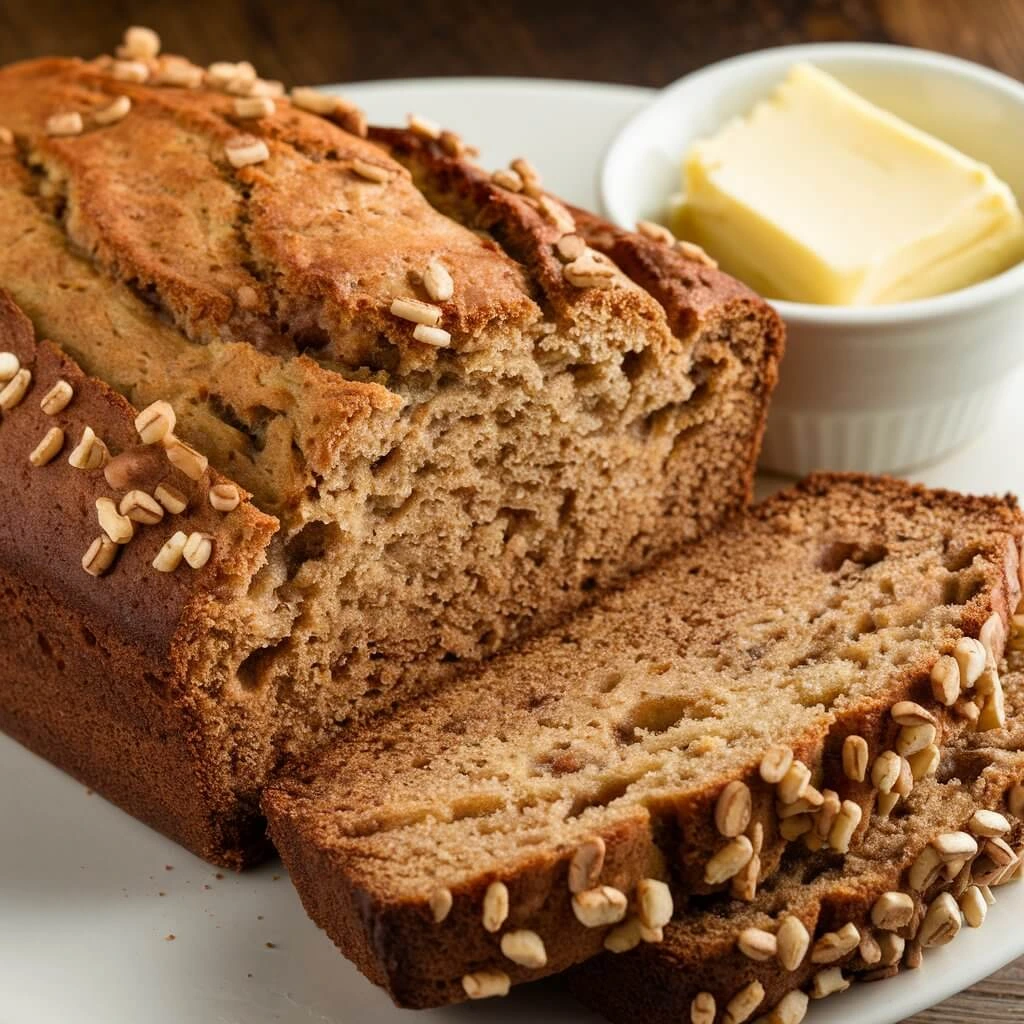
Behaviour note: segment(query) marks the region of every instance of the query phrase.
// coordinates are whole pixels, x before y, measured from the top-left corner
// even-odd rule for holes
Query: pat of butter
[[[812,65],[794,65],[783,83],[745,117],[730,122],[714,137],[697,143],[684,161],[684,198],[675,223],[677,233],[702,245],[727,270],[769,297],[821,304],[866,305],[899,302],[949,292],[989,278],[1024,258],[1024,220],[1011,190],[984,165],[874,105]]]

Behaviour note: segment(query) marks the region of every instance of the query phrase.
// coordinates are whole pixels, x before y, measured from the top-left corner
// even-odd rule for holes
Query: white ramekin
[[[1024,263],[989,280],[943,296],[887,306],[850,308],[775,301],[788,327],[787,350],[768,423],[762,458],[763,467],[796,475],[819,469],[877,472],[905,470],[935,460],[984,431],[1011,370],[1024,359]],[[682,157],[692,142],[713,132],[728,119],[744,112],[776,85],[795,62],[808,61],[829,71],[864,96],[988,164],[1024,199],[1024,85],[974,63],[926,51],[885,45],[840,43],[782,47],[730,59],[688,76],[669,87],[625,126],[607,153],[601,176],[602,197],[609,218],[628,228],[639,219],[666,220],[671,196],[679,190]],[[794,189],[812,189],[815,181],[794,178]]]

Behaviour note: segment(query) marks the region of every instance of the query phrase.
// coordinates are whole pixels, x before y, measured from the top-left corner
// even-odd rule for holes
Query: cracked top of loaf
[[[270,117],[240,118],[232,95],[214,89],[135,84],[115,77],[111,61],[47,58],[0,68],[0,283],[46,335],[139,407],[166,398],[178,411],[182,434],[254,494],[260,506],[298,524],[313,516],[308,497],[332,478],[339,489],[352,456],[372,461],[388,453],[383,438],[434,390],[454,381],[536,375],[550,362],[597,363],[635,353],[660,364],[659,373],[636,381],[638,406],[657,387],[654,404],[686,399],[696,384],[692,368],[703,356],[700,328],[727,333],[726,318],[758,317],[770,322],[772,350],[760,385],[770,391],[782,342],[782,327],[761,299],[713,267],[655,239],[616,230],[594,216],[569,211],[534,187],[529,194],[502,188],[458,147],[405,130],[372,130],[370,140],[351,130],[351,119],[320,116],[279,98]],[[575,240],[600,262],[601,287],[573,284],[558,247],[575,218]],[[417,340],[418,324],[391,311],[396,300],[431,306],[444,342]],[[266,146],[266,159],[236,168],[227,152],[240,135]],[[423,274],[436,262],[451,276],[451,296],[434,301]],[[128,111],[110,124],[103,115],[116,97],[130,100]],[[60,135],[53,122],[76,113],[82,130]],[[747,359],[737,335],[726,340]]]
[[[247,341],[271,351],[314,348],[345,365],[362,365],[379,332],[400,344],[410,338],[410,326],[387,312],[394,296],[418,297],[408,277],[441,252],[452,269],[457,289],[446,307],[446,319],[458,347],[480,347],[493,327],[510,324],[524,328],[539,317],[522,270],[493,244],[432,210],[411,182],[408,173],[377,146],[316,115],[282,103],[274,116],[246,122],[234,116],[233,97],[207,89],[160,88],[117,81],[98,64],[68,59],[50,59],[17,65],[0,72],[0,121],[27,143],[29,162],[48,171],[66,202],[66,223],[70,242],[142,292],[153,294],[191,338]],[[224,147],[242,132],[265,140],[270,156],[264,163],[240,168],[231,166]],[[86,130],[75,136],[47,136],[47,119],[65,110],[84,112]],[[106,107],[117,94],[131,97],[131,114],[112,125],[90,125],[89,113]],[[355,159],[370,162],[388,173],[384,183],[368,181],[350,170]]]
[[[12,65],[0,71],[0,123],[14,133],[28,169],[42,177],[72,246],[161,308],[192,340],[246,341],[270,352],[314,351],[320,361],[346,368],[420,365],[437,359],[437,346],[413,339],[414,324],[391,313],[394,299],[429,300],[422,274],[433,259],[441,259],[453,278],[452,295],[439,303],[452,350],[463,352],[514,346],[523,332],[531,335],[546,317],[634,316],[671,344],[662,308],[646,290],[615,269],[615,289],[580,287],[568,282],[552,245],[567,231],[560,207],[498,186],[465,156],[446,154],[440,145],[410,132],[376,131],[373,142],[281,99],[270,117],[239,118],[234,97],[211,89],[172,88],[132,83],[113,78],[108,62],[52,58]],[[681,259],[691,270],[686,304],[696,308],[751,293],[709,267]],[[427,201],[433,182],[418,181],[387,149],[430,165],[424,178],[458,182],[469,208],[457,219]],[[240,136],[266,145],[266,160],[234,167],[228,152]],[[649,267],[648,244],[623,246],[618,236],[616,255]],[[130,112],[113,123],[97,122],[117,95],[130,98]],[[52,119],[77,111],[83,122],[78,134],[55,134]]]

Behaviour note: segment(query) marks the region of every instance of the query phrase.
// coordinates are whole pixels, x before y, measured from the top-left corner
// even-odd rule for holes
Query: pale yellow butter
[[[870,103],[812,65],[794,65],[783,83],[745,117],[730,122],[714,137],[695,144],[684,164],[684,197],[675,226],[678,234],[704,246],[728,271],[769,297],[821,304],[868,305],[904,301],[948,292],[988,278],[1024,259],[1024,220],[1011,190],[986,166]]]

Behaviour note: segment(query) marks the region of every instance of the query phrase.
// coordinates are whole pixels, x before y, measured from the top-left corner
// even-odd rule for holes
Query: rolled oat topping
[[[992,810],[978,809],[972,817],[968,825],[969,831],[976,836],[983,837],[996,837],[1003,836],[1011,830],[1011,824],[1004,815]]]
[[[810,948],[811,939],[807,928],[799,918],[791,915],[786,917],[782,922],[777,932],[778,958],[781,965],[787,970],[796,970],[804,960]]]
[[[735,780],[725,786],[719,796],[715,810],[716,827],[721,835],[727,838],[734,838],[745,831],[750,820],[752,803],[751,792],[744,782]]]
[[[690,1009],[690,1018],[691,1024],[713,1024],[717,1008],[714,996],[708,992],[700,992],[692,1001]]]
[[[495,185],[512,192],[521,192],[523,189],[523,182],[521,177],[514,171],[503,169],[498,169],[492,173],[491,180]]]
[[[941,753],[937,744],[932,744],[922,750],[912,755],[907,759],[911,770],[913,781],[919,781],[934,773],[937,769],[941,759]]]
[[[107,536],[96,537],[82,558],[82,568],[91,575],[97,577],[102,575],[109,570],[117,556],[119,548]]]
[[[710,256],[702,247],[694,243],[685,240],[681,240],[677,243],[679,250],[683,256],[690,260],[697,262],[712,269],[716,269],[718,265],[717,261]]]
[[[780,744],[770,747],[766,752],[761,761],[759,771],[762,780],[771,785],[777,785],[785,778],[793,763],[794,757],[793,750],[788,746]]]
[[[586,248],[583,238],[578,235],[572,233],[561,236],[555,244],[556,252],[560,259],[566,262],[573,262],[583,255]]]
[[[258,119],[270,116],[274,114],[276,107],[273,99],[266,97],[249,97],[237,97],[233,104],[236,116],[245,119]]]
[[[52,427],[46,433],[43,438],[29,456],[29,463],[36,467],[41,467],[46,465],[54,459],[60,452],[64,444],[65,438],[64,431],[57,427]]]
[[[524,929],[508,932],[502,936],[500,945],[503,953],[508,959],[521,966],[536,969],[546,966],[547,962],[546,950],[542,939],[536,932]]]
[[[633,916],[626,919],[623,923],[612,928],[604,937],[603,947],[610,952],[618,954],[624,953],[636,948],[644,940],[641,933],[644,929],[638,917]]]
[[[308,112],[324,116],[334,113],[338,107],[338,98],[329,94],[307,87],[297,87],[292,89],[289,95],[292,103],[297,107]]]
[[[265,141],[250,135],[241,135],[229,140],[225,145],[225,155],[229,163],[236,169],[265,162],[270,156],[269,149]]]
[[[576,226],[574,218],[565,206],[550,196],[541,194],[538,199],[541,211],[562,233],[572,233]]]
[[[131,111],[131,99],[126,96],[117,96],[109,105],[92,111],[92,118],[98,124],[104,126],[116,123],[121,120]]]
[[[155,488],[154,497],[167,512],[174,515],[181,514],[186,508],[188,504],[188,499],[181,491],[171,485],[162,483]]]
[[[121,515],[133,521],[146,525],[155,525],[163,519],[164,513],[164,507],[153,497],[140,489],[133,489],[124,495],[119,504],[118,509]]]
[[[162,441],[169,461],[191,479],[200,480],[208,467],[208,458],[179,438],[173,435],[166,435]]]
[[[218,484],[210,488],[209,495],[209,502],[214,509],[221,512],[229,512],[237,508],[240,502],[240,495],[237,487],[232,484]]]
[[[148,65],[140,61],[130,60],[117,60],[110,66],[110,75],[116,80],[140,84],[147,83],[150,73]]]
[[[112,498],[108,497],[97,498],[95,503],[99,524],[104,533],[113,543],[121,545],[128,543],[134,537],[134,526],[132,521],[125,516],[121,515],[116,504]]]
[[[466,152],[467,148],[461,137],[457,133],[447,130],[442,130],[439,141],[442,148],[447,155],[456,158],[463,156]]]
[[[449,914],[453,905],[453,897],[451,891],[446,888],[439,888],[432,893],[429,900],[429,904],[434,922],[439,923],[443,922]]]
[[[849,852],[851,842],[854,834],[861,821],[863,812],[859,804],[849,800],[844,800],[830,832],[828,838],[830,846],[838,852],[843,853]]]
[[[213,539],[210,535],[199,532],[193,532],[188,537],[182,551],[183,558],[192,569],[200,569],[208,563],[213,551]]]
[[[183,532],[178,530],[168,539],[157,554],[152,564],[153,568],[161,572],[172,572],[176,570],[182,561],[184,550],[189,537]]]
[[[503,971],[491,969],[479,971],[465,975],[462,979],[463,988],[468,998],[473,1000],[485,998],[507,996],[511,983],[509,976]]]
[[[482,919],[484,927],[488,932],[496,932],[501,928],[508,916],[509,910],[509,893],[507,888],[500,880],[490,884],[484,896]]]
[[[765,995],[765,990],[761,982],[755,980],[751,982],[738,992],[726,1005],[722,1024],[745,1024],[763,1002]]]
[[[673,912],[673,899],[668,885],[659,879],[645,878],[638,883],[636,893],[639,917],[643,925],[649,929],[663,928],[671,920]]]
[[[593,888],[597,885],[603,868],[607,845],[601,837],[593,837],[582,842],[574,852],[569,865],[568,880],[570,892],[577,893]]]
[[[150,74],[150,84],[157,86],[165,86],[192,89],[200,88],[204,81],[204,70],[200,67],[183,58],[175,57],[168,57],[160,59]]]
[[[78,111],[58,112],[47,118],[45,128],[47,134],[56,137],[75,136],[81,134],[84,128],[82,116]]]
[[[365,180],[380,184],[389,181],[392,175],[388,169],[380,165],[361,159],[357,158],[352,160],[350,167],[357,176]]]
[[[423,324],[416,324],[413,333],[413,338],[422,343],[430,345],[436,348],[440,348],[449,346],[451,341],[451,333],[439,327],[433,327]]]
[[[242,285],[237,289],[236,296],[236,301],[239,308],[245,310],[251,310],[257,308],[259,304],[259,296],[255,289],[248,285]]]
[[[955,703],[961,692],[960,671],[956,659],[948,655],[939,657],[933,666],[930,674],[932,693],[936,700],[943,705],[949,707]]]
[[[814,977],[810,994],[812,998],[817,999],[825,998],[830,995],[845,991],[850,988],[850,981],[844,978],[841,967],[834,967],[818,972]]]
[[[283,98],[285,95],[285,89],[282,82],[275,80],[266,80],[258,78],[250,84],[248,95],[251,97],[259,97],[273,99]]]
[[[961,916],[960,909],[950,893],[944,891],[929,906],[918,932],[917,940],[923,948],[945,945],[954,938],[961,928]]]
[[[429,119],[416,114],[408,114],[408,126],[410,131],[419,136],[429,140],[436,140],[440,138],[442,130],[440,126],[435,122]]]
[[[0,410],[9,411],[21,403],[32,383],[32,372],[26,368],[19,368],[0,389]]]
[[[595,254],[589,249],[585,249],[582,255],[572,262],[564,265],[563,274],[566,280],[575,287],[604,289],[615,287],[615,276],[613,267],[608,263],[598,260]]]
[[[636,226],[638,233],[647,238],[665,244],[674,244],[676,240],[671,231],[665,226],[649,220],[639,220]]]
[[[794,760],[778,784],[777,794],[780,801],[784,803],[792,803],[803,797],[811,783],[811,771],[801,760]]]
[[[161,42],[159,35],[152,29],[142,26],[131,26],[125,31],[121,45],[117,48],[116,53],[118,57],[123,59],[144,61],[156,58],[160,52]]]
[[[542,184],[540,175],[534,166],[525,158],[515,158],[510,165],[511,169],[518,174],[522,181],[525,194],[535,198],[540,197],[542,190]]]
[[[745,836],[737,836],[718,851],[710,858],[705,867],[704,878],[705,883],[709,885],[718,885],[734,877],[750,860],[753,855],[753,847],[749,839]]]
[[[103,468],[109,460],[109,451],[103,441],[96,436],[92,428],[86,426],[78,443],[69,456],[69,464],[78,469],[85,470],[94,470]]]
[[[593,928],[616,924],[625,917],[628,905],[627,897],[619,890],[606,884],[574,894],[572,898],[572,907],[577,920],[586,927]]]
[[[860,932],[851,922],[834,932],[825,933],[814,945],[810,956],[813,963],[827,964],[843,958],[858,947],[861,937]]]
[[[454,292],[454,283],[451,275],[447,268],[437,259],[433,259],[428,264],[422,276],[423,285],[429,296],[434,302],[446,301],[450,300]]]
[[[972,885],[964,892],[959,901],[959,906],[969,927],[974,928],[981,927],[987,915],[988,906],[980,887]]]
[[[914,899],[907,893],[896,891],[885,893],[877,899],[872,908],[871,917],[873,924],[877,927],[886,931],[896,931],[909,924],[914,915],[915,907]]]
[[[767,961],[775,958],[778,951],[777,936],[763,929],[750,927],[740,932],[737,941],[737,946],[741,953],[749,959],[760,962]]]
[[[416,299],[394,298],[390,306],[391,314],[402,319],[427,326],[437,326],[441,319],[442,312],[439,307]]]
[[[979,640],[969,637],[962,637],[954,649],[953,656],[959,665],[962,690],[973,686],[986,668],[988,656],[984,646]]]
[[[211,65],[206,69],[205,80],[212,88],[235,95],[249,95],[257,79],[256,69],[248,60],[235,63],[227,62],[217,62]]]
[[[173,432],[176,425],[176,416],[172,407],[167,401],[158,400],[139,412],[135,419],[134,424],[140,438],[144,444],[154,444],[162,441]]]

